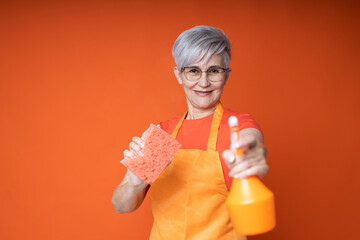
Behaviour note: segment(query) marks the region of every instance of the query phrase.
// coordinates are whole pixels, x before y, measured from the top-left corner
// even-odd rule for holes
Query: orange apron
[[[157,180],[151,184],[151,189],[150,198],[154,219],[153,227],[151,231],[150,240],[183,240],[187,239],[202,240],[232,240],[239,239],[243,240],[247,237],[238,235],[234,231],[226,208],[225,201],[228,194],[228,190],[225,182],[218,152],[216,152],[216,146],[218,131],[223,112],[223,108],[220,102],[216,108],[213,118],[206,151],[195,149],[180,149],[174,157],[171,164],[162,172]],[[187,113],[187,111],[177,125],[172,133],[172,137],[176,138],[178,132]]]

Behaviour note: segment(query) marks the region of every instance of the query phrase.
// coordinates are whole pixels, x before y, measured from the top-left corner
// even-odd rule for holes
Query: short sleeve
[[[181,117],[182,116],[178,116],[178,117],[162,122],[159,123],[161,129],[168,133],[168,134],[172,134],[172,133]]]
[[[247,113],[237,113],[234,115],[238,118],[239,124],[239,128],[240,130],[248,128],[253,128],[258,129],[262,134],[262,131],[260,125],[257,123],[252,115]]]

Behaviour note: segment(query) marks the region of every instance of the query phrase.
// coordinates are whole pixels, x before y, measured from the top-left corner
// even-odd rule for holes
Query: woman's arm
[[[116,188],[113,193],[112,199],[112,203],[117,213],[121,214],[122,213],[126,213],[134,211],[140,206],[143,201],[150,186],[150,185],[138,177],[128,169],[122,181]]]
[[[116,188],[113,193],[112,199],[112,203],[117,213],[126,213],[134,211],[140,206],[143,201],[150,186],[147,182],[144,181],[128,169],[122,181]],[[129,145],[129,150],[124,150],[124,157],[126,158],[134,156],[134,153],[142,154],[141,151],[144,146],[144,140],[138,137],[133,137],[132,141]]]

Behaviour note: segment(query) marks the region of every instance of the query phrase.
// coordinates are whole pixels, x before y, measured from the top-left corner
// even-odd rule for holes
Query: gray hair
[[[222,30],[211,26],[199,25],[187,30],[180,34],[173,45],[172,54],[175,60],[177,66],[180,71],[185,67],[190,64],[200,62],[205,56],[205,62],[207,62],[213,54],[222,54],[225,62],[226,68],[228,68],[231,56],[230,49],[230,44],[229,40],[225,34]]]

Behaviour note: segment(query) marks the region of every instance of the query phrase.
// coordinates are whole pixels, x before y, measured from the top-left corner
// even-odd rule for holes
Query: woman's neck
[[[197,119],[205,117],[210,115],[214,113],[216,108],[217,104],[212,107],[207,109],[200,109],[195,107],[191,105],[188,106],[188,110],[189,109],[187,114],[186,119]]]

